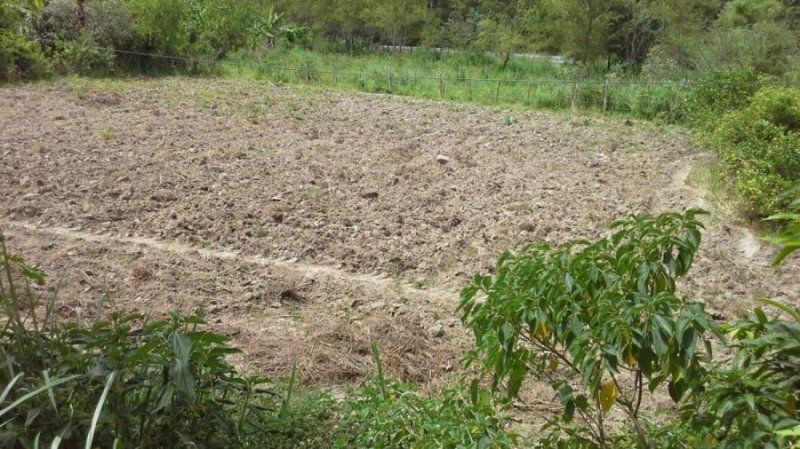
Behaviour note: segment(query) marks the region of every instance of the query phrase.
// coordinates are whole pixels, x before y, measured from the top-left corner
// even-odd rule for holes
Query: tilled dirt
[[[362,378],[371,368],[370,340],[379,341],[390,373],[423,383],[455,370],[469,339],[454,314],[459,289],[475,271],[490,271],[501,250],[534,241],[560,242],[570,238],[600,236],[612,220],[633,212],[653,212],[705,205],[704,195],[683,182],[696,163],[707,163],[711,157],[693,145],[685,131],[617,119],[491,109],[465,104],[274,86],[259,82],[192,79],[163,79],[138,81],[70,81],[1,88],[0,97],[0,222],[12,248],[62,281],[63,312],[68,314],[79,306],[89,311],[105,291],[111,293],[113,309],[161,312],[172,307],[204,309],[212,324],[245,349],[244,362],[272,374],[286,374],[296,359],[306,382],[345,382]],[[686,296],[703,300],[720,319],[731,319],[751,306],[747,298],[772,297],[798,305],[800,266],[796,259],[775,270],[768,265],[775,250],[725,215],[712,215],[696,267],[683,285]]]

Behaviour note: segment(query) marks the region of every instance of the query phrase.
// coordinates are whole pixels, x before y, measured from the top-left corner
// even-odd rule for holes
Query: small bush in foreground
[[[0,382],[6,386],[0,399],[0,444],[6,447],[79,447],[136,447],[159,448],[194,447],[243,447],[264,437],[262,430],[280,404],[280,399],[263,378],[242,376],[225,361],[225,356],[239,351],[227,345],[227,338],[202,328],[205,323],[201,318],[173,312],[168,320],[150,320],[139,314],[117,314],[89,323],[55,319],[53,301],[42,301],[30,285],[44,282],[44,275],[18,257],[9,254],[0,235],[0,269],[0,305],[5,318],[0,335]]]
[[[495,448],[512,448],[518,436],[504,429],[508,419],[498,412],[498,408],[489,391],[481,388],[475,383],[468,389],[459,383],[429,396],[420,395],[412,384],[384,379],[377,347],[373,343],[373,351],[378,367],[378,374],[363,390],[350,398],[343,406],[343,416],[337,424],[337,437],[334,444],[334,448]]]
[[[595,242],[573,241],[556,248],[545,245],[529,246],[518,252],[506,252],[498,259],[496,276],[475,275],[471,285],[463,290],[460,306],[463,321],[475,332],[476,346],[467,356],[467,362],[478,362],[492,377],[495,390],[504,385],[510,398],[516,396],[527,375],[549,383],[563,406],[562,418],[548,424],[549,434],[542,441],[543,447],[606,447],[612,440],[607,422],[612,408],[617,407],[625,413],[641,447],[648,447],[649,439],[639,413],[646,389],[652,392],[665,383],[673,400],[680,401],[704,372],[701,362],[710,356],[710,346],[703,335],[711,327],[701,304],[689,302],[676,293],[676,280],[688,272],[700,243],[702,225],[695,217],[703,211],[690,210],[683,214],[644,215],[614,222],[614,235]],[[580,425],[571,424],[577,416]]]
[[[493,377],[493,387],[515,396],[527,376],[549,383],[563,407],[561,417],[547,422],[536,447],[567,449],[625,448],[779,448],[800,446],[800,417],[797,410],[800,388],[800,310],[766,298],[758,302],[783,315],[769,317],[767,308],[756,308],[751,317],[720,325],[712,323],[700,305],[677,296],[676,279],[688,272],[699,244],[701,224],[695,218],[701,211],[691,210],[683,214],[643,215],[615,222],[613,235],[594,242],[574,241],[553,249],[545,245],[531,246],[517,252],[506,252],[499,258],[495,277],[476,275],[462,294],[461,309],[465,323],[475,331],[476,343],[466,360],[479,363]],[[645,387],[652,392],[664,384],[671,398],[681,406],[678,414],[663,410],[648,418],[639,413]],[[798,216],[780,216],[792,223],[776,241],[787,246],[776,258],[776,264],[798,248]],[[728,356],[712,360],[708,332],[716,333]],[[615,410],[628,416],[627,428],[607,424]]]

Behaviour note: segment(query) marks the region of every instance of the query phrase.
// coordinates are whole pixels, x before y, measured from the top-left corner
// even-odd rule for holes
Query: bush
[[[42,10],[42,14],[39,23],[39,34],[44,38],[51,41],[58,40],[73,40],[78,38],[81,33],[80,25],[76,3],[74,0],[53,0]]]
[[[53,61],[58,70],[63,73],[70,73],[84,75],[101,74],[113,70],[115,59],[114,51],[109,48],[100,47],[92,38],[86,35],[82,35],[75,40],[56,40],[53,49]]]
[[[126,6],[123,0],[95,0],[86,5],[86,27],[83,33],[89,35],[99,46],[128,50],[135,36],[134,20]]]
[[[718,364],[710,369],[703,383],[705,387],[683,410],[683,421],[693,427],[694,432],[705,436],[706,447],[725,448],[764,448],[775,449],[787,447],[798,442],[797,438],[782,433],[800,426],[800,417],[797,412],[797,406],[800,401],[800,309],[789,307],[771,300],[761,300],[764,304],[783,311],[788,319],[768,318],[764,310],[756,308],[753,316],[743,319],[732,325],[723,325],[720,330],[733,342],[734,356],[731,361]]]
[[[38,79],[48,75],[50,69],[49,64],[42,52],[38,44],[27,40],[23,37],[10,33],[4,30],[0,30],[0,82]]]
[[[719,156],[724,169],[732,179],[733,186],[742,200],[743,211],[749,216],[757,218],[785,211],[791,199],[784,194],[794,182],[800,179],[800,89],[773,86],[762,88],[752,98],[750,104],[740,110],[728,113],[719,120],[713,130],[706,133],[704,139]]]
[[[517,438],[516,434],[504,430],[507,419],[497,412],[497,406],[490,393],[475,383],[468,389],[462,384],[458,383],[428,396],[423,396],[411,385],[401,382],[384,380],[377,347],[372,344],[378,367],[378,375],[363,390],[347,400],[342,409],[342,417],[338,424],[333,448],[446,448],[450,449],[461,448],[512,448]]]
[[[708,72],[716,70],[744,70],[752,68],[762,73],[777,75],[781,74],[787,67],[792,57],[796,56],[798,39],[797,34],[780,23],[766,21],[757,23],[746,27],[719,27],[709,32],[705,39],[704,45],[696,47],[691,56],[694,67],[703,72]]]
[[[766,241],[783,246],[781,250],[776,256],[772,265],[778,265],[787,257],[794,252],[800,250],[800,183],[798,181],[787,195],[795,197],[789,206],[790,212],[771,216],[767,219],[784,223],[784,227],[781,232],[765,237]]]
[[[198,316],[186,316],[174,311],[167,320],[151,320],[139,314],[117,314],[91,322],[59,320],[55,315],[55,298],[43,303],[31,287],[31,283],[44,283],[45,275],[8,252],[0,234],[0,306],[5,318],[0,336],[0,381],[5,387],[0,396],[0,443],[3,447],[72,447],[163,448],[190,447],[243,447],[256,438],[264,439],[264,423],[269,422],[280,407],[281,397],[267,388],[267,379],[240,376],[225,360],[225,356],[239,351],[227,345],[227,337],[203,329],[205,322]]]
[[[743,108],[749,104],[751,98],[766,81],[756,72],[750,69],[732,71],[715,71],[704,81],[696,87],[687,100],[687,108],[688,118],[697,126],[702,129],[712,129],[720,115]]]
[[[606,447],[610,442],[607,415],[615,406],[625,413],[641,447],[648,447],[648,437],[639,415],[645,387],[651,392],[665,383],[673,400],[680,401],[704,372],[701,362],[710,355],[710,347],[703,335],[711,327],[701,304],[689,302],[677,294],[677,278],[687,274],[700,243],[701,224],[695,217],[703,211],[691,210],[683,214],[643,215],[615,222],[613,236],[595,242],[573,241],[556,248],[545,245],[529,246],[518,252],[504,252],[498,260],[496,276],[475,275],[471,284],[463,290],[460,307],[463,322],[475,332],[475,347],[465,359],[469,362],[477,362],[492,375],[492,388],[499,389],[504,383],[508,396],[515,397],[527,375],[548,382],[563,406],[562,419],[550,421],[542,447],[561,447],[566,438],[575,447]],[[576,415],[582,418],[582,425],[571,424]]]

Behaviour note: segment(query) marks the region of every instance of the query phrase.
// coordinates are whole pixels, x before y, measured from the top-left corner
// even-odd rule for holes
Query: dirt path
[[[612,220],[628,213],[714,206],[685,182],[695,164],[709,160],[680,129],[628,124],[615,119],[501,110],[388,96],[323,92],[240,81],[164,79],[144,81],[73,81],[0,88],[0,227],[8,234],[11,248],[62,281],[63,314],[70,315],[79,307],[91,311],[104,292],[111,292],[111,309],[160,313],[170,308],[203,309],[213,327],[231,336],[247,352],[241,362],[271,374],[286,374],[296,359],[306,382],[346,382],[362,378],[371,368],[370,339],[380,341],[390,373],[420,382],[437,381],[458,367],[457,360],[471,341],[454,314],[459,290],[475,271],[490,272],[501,250],[533,241],[560,242],[570,238],[599,236]],[[797,304],[800,267],[796,260],[777,270],[768,266],[775,249],[760,243],[753,233],[722,216],[712,215],[695,269],[683,285],[686,296],[704,300],[715,314],[730,318],[751,307],[746,298],[769,296]]]

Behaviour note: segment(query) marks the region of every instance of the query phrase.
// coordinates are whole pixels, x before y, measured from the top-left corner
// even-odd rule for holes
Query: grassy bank
[[[539,109],[594,111],[629,115],[641,118],[675,121],[681,118],[683,102],[690,88],[684,84],[666,81],[650,83],[634,78],[608,78],[581,73],[574,66],[554,64],[548,60],[521,56],[511,57],[504,71],[502,56],[485,53],[444,53],[426,50],[398,53],[375,53],[352,55],[319,52],[297,48],[256,53],[238,52],[219,65],[227,75],[259,78],[286,83],[310,83],[365,92],[398,94],[433,99],[467,101],[490,105],[505,105]]]

